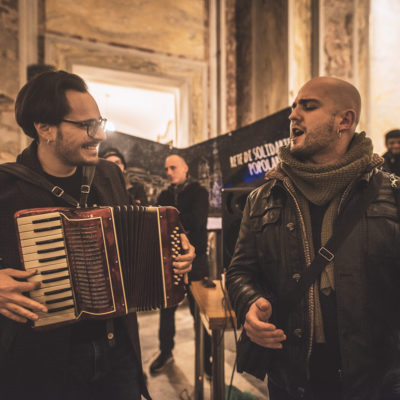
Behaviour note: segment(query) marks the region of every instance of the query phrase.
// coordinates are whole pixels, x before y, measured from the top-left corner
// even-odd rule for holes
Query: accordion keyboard
[[[30,296],[37,301],[45,305],[49,310],[48,314],[44,313],[39,313],[39,320],[35,322],[35,326],[46,325],[69,320],[75,317],[75,310],[74,301],[67,261],[66,245],[63,236],[60,212],[54,212],[45,214],[22,217],[17,220],[22,252],[25,268],[27,270],[37,269],[38,273],[27,280],[34,282],[40,282],[40,289],[30,292]]]

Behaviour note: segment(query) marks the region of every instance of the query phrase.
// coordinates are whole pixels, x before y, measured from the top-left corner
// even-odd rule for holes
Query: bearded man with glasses
[[[39,332],[32,329],[29,322],[39,319],[38,312],[48,312],[45,306],[28,297],[27,292],[38,288],[37,284],[25,281],[37,271],[27,272],[21,270],[13,215],[17,210],[40,207],[69,206],[62,197],[57,197],[45,190],[5,172],[0,172],[0,391],[1,398],[9,400],[32,399],[87,400],[91,399],[136,400],[150,398],[143,377],[136,314],[104,321],[88,320],[64,327]],[[84,81],[76,75],[61,71],[49,71],[36,76],[23,87],[17,97],[15,109],[17,121],[25,133],[34,140],[18,157],[17,162],[37,173],[75,199],[79,200],[84,166],[96,165],[92,186],[87,199],[88,206],[101,205],[111,206],[128,204],[129,200],[122,173],[116,165],[98,158],[98,146],[105,138],[104,130],[106,119],[101,117],[97,104],[90,94]],[[194,250],[184,235],[183,246],[189,252],[176,258],[174,266],[179,273],[187,273],[191,268],[191,263],[194,258]]]

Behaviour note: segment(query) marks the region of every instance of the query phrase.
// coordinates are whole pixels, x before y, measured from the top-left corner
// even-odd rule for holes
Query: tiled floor
[[[194,399],[194,336],[193,319],[186,304],[182,304],[176,313],[176,331],[174,355],[174,363],[168,365],[164,373],[154,376],[149,375],[149,365],[158,353],[158,333],[159,315],[158,311],[139,314],[139,325],[144,369],[147,375],[149,390],[153,400],[164,400],[181,399],[185,400]],[[260,400],[268,400],[266,384],[249,375],[234,373],[233,386],[243,392],[250,393]],[[225,381],[229,386],[235,359],[235,344],[233,331],[225,332]],[[210,383],[205,379],[204,386],[204,400],[210,400]],[[236,397],[231,396],[231,400],[238,400],[241,396],[236,395]]]

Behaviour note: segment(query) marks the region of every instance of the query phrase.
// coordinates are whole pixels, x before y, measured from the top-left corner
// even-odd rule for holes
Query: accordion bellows
[[[125,206],[75,209],[58,207],[31,209],[18,211],[15,215],[19,240],[21,262],[25,270],[37,269],[38,273],[28,280],[41,282],[41,288],[30,292],[30,297],[47,306],[49,313],[39,313],[39,319],[33,323],[36,328],[53,327],[75,322],[81,319],[116,317],[130,312],[175,306],[183,299],[185,291],[184,283],[180,276],[174,274],[172,264],[174,256],[181,252],[180,235],[183,231],[177,210],[173,207],[143,207],[142,206]]]

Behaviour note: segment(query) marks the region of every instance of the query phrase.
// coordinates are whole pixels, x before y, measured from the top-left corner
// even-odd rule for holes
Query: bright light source
[[[105,131],[108,132],[113,132],[115,131],[115,127],[114,123],[110,120],[107,120],[105,127]]]
[[[176,140],[176,123],[175,94],[170,92],[146,89],[95,82],[87,80],[89,90],[95,99],[99,106],[102,116],[108,119],[106,127],[106,131],[116,131],[141,137],[155,141],[160,141],[164,143],[172,141],[174,144]]]

